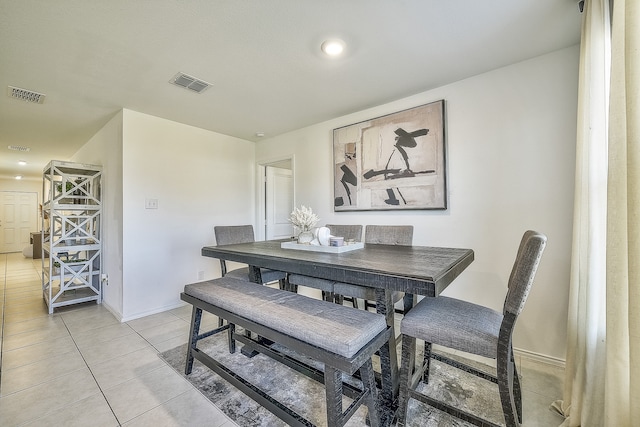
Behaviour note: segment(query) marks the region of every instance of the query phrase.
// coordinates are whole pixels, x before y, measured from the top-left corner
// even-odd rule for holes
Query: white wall
[[[22,180],[0,178],[0,191],[7,191],[30,192],[36,192],[38,195],[38,204],[42,204],[42,199],[41,195],[42,189],[42,179],[20,179]]]
[[[254,172],[254,143],[128,110],[124,110],[123,123],[122,205],[123,209],[123,321],[172,308],[180,304],[179,295],[185,284],[197,281],[199,271],[207,279],[220,276],[218,260],[201,257],[201,247],[214,244],[213,225],[253,223],[255,209]],[[158,209],[145,209],[145,199],[158,199]]]
[[[103,304],[109,308],[116,316],[121,317],[123,312],[123,272],[122,268],[123,250],[122,240],[123,220],[122,195],[122,126],[123,114],[121,110],[73,156],[72,161],[83,163],[99,165],[103,166],[102,187],[102,201],[103,205],[102,220],[102,226],[103,272],[108,274],[108,281],[103,287]]]
[[[575,160],[578,48],[575,46],[390,103],[345,116],[260,142],[256,149],[256,162],[295,154],[295,179],[296,203],[311,206],[321,218],[321,223],[413,224],[415,228],[414,244],[472,248],[475,252],[475,261],[447,290],[445,294],[502,309],[508,279],[520,238],[526,229],[540,230],[548,235],[548,245],[526,307],[517,324],[513,346],[525,351],[552,358],[565,359],[566,327]],[[370,212],[333,212],[332,129],[434,101],[446,99],[446,117],[449,208],[445,211]]]
[[[110,280],[103,290],[103,302],[120,320],[124,321],[180,306],[179,294],[186,283],[197,282],[201,273],[205,279],[221,276],[218,261],[200,255],[201,246],[214,243],[213,226],[219,224],[254,223],[254,147],[253,143],[125,109],[120,112],[74,155],[73,161],[103,165],[103,266]],[[158,199],[158,210],[145,209],[146,198]]]

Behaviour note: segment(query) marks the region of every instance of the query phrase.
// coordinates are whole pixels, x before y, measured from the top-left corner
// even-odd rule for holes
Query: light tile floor
[[[196,426],[229,427],[237,425],[163,361],[157,354],[186,342],[190,317],[189,306],[122,323],[101,305],[87,303],[57,309],[53,315],[49,315],[41,293],[40,260],[25,259],[20,253],[0,254],[0,423],[2,427],[25,426],[106,426]],[[562,369],[522,358],[520,365],[523,382],[524,426],[558,426],[563,419],[548,409],[551,402],[562,397]],[[214,316],[207,316],[204,321],[212,326],[218,321]]]
[[[187,341],[190,311],[187,307],[124,323],[118,322],[114,316],[101,305],[86,303],[58,309],[49,316],[41,291],[40,260],[25,259],[21,254],[0,254],[0,330],[2,341],[0,380],[0,426],[89,426],[96,427],[128,426],[220,426],[229,427],[237,425],[158,357],[158,353]],[[212,316],[207,322],[218,322]]]

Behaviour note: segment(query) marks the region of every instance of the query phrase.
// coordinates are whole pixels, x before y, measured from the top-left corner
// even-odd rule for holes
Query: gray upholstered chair
[[[416,389],[421,377],[426,384],[429,379],[430,359],[435,359],[498,384],[498,388],[505,421],[507,427],[519,426],[522,421],[521,389],[513,356],[512,335],[515,323],[523,308],[533,282],[547,239],[545,235],[532,231],[527,231],[522,238],[508,283],[508,290],[502,313],[480,305],[448,297],[425,298],[406,314],[401,323],[402,355],[398,417],[398,426],[405,426],[409,399],[414,398],[475,425],[495,425],[475,415],[420,393]],[[494,376],[438,354],[432,353],[432,344],[490,358],[496,360],[497,375]],[[416,347],[416,338],[425,341],[424,364],[417,372],[413,372]]]
[[[298,286],[305,286],[321,290],[324,300],[332,302],[334,301],[334,289],[335,281],[307,276],[298,274],[290,274],[288,278],[289,283],[296,291]],[[328,224],[325,226],[329,228],[331,235],[343,237],[347,240],[353,240],[358,242],[362,241],[362,225],[330,225]]]
[[[367,225],[365,229],[365,243],[370,244],[396,245],[407,246],[411,246],[413,243],[413,225]]]
[[[326,227],[329,228],[331,235],[334,236],[344,237],[344,241],[352,240],[356,242],[362,242],[363,225],[355,225],[333,224],[327,224]]]
[[[255,241],[253,225],[240,225],[238,226],[214,226],[214,232],[217,246],[244,243],[250,243]],[[260,283],[264,284],[279,281],[280,288],[284,289],[286,285],[286,278],[287,276],[285,272],[263,268],[260,268]],[[249,266],[229,271],[228,272],[225,260],[220,259],[221,269],[221,273],[223,277],[230,277],[248,281],[250,280],[249,273]]]
[[[237,226],[214,226],[214,233],[216,240],[216,244],[220,246],[224,245],[246,243],[250,243],[255,241],[253,225],[239,225]],[[261,284],[265,284],[278,281],[280,290],[288,288],[287,277],[287,273],[280,271],[263,268],[259,269],[260,276],[258,280]],[[230,277],[246,281],[251,281],[249,273],[249,267],[243,267],[229,271],[228,272],[225,260],[220,259],[222,277]],[[224,319],[219,319],[219,324],[221,327]]]
[[[365,231],[365,244],[372,244],[397,245],[406,246],[411,246],[413,241],[413,226],[409,225],[367,225]],[[364,299],[364,309],[375,308],[375,290],[371,288],[367,288],[345,283],[337,283],[334,287],[334,293],[341,296],[346,299],[350,297],[354,299],[354,307],[357,307],[357,298]],[[392,300],[394,304],[403,298],[404,293],[400,292],[393,292],[392,296]]]

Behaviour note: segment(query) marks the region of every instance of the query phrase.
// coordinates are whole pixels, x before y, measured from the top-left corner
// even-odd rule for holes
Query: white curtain
[[[609,152],[607,243],[606,364],[605,407],[604,415],[608,425],[623,427],[640,425],[640,3],[636,0],[615,0],[613,16]]]
[[[605,369],[605,340],[606,328],[605,317],[607,169],[607,148],[610,55],[610,28],[608,0],[586,0],[583,12],[579,74],[579,88],[573,237],[570,286],[567,353],[563,400],[554,403],[554,407],[567,417],[562,426],[603,426],[603,404]]]
[[[568,327],[568,347],[563,401],[554,402],[554,407],[567,417],[562,426],[603,426],[630,427],[640,422],[640,275],[640,83],[639,53],[640,45],[640,9],[638,0],[615,0],[611,27],[607,0],[586,0],[583,18],[580,69],[575,210]]]

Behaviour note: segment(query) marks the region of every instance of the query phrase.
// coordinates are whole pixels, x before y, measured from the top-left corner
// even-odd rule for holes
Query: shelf
[[[100,295],[93,291],[87,288],[82,288],[78,289],[68,290],[62,293],[52,300],[51,294],[56,295],[59,293],[54,289],[52,293],[44,292],[43,293],[44,298],[51,311],[55,308],[84,302],[95,301],[99,302],[101,299]]]
[[[47,237],[43,240],[43,252],[49,255],[49,261],[42,263],[43,296],[49,308],[49,314],[53,313],[54,308],[75,303],[94,300],[101,304],[101,267],[102,263],[101,224],[102,207],[101,198],[101,184],[102,170],[100,166],[57,161],[52,161],[44,169],[43,178],[42,229]],[[59,272],[54,266],[54,262],[61,267]]]
[[[89,244],[87,245],[57,245],[47,250],[48,253],[52,254],[68,252],[87,251],[98,250],[102,249],[100,244]]]

